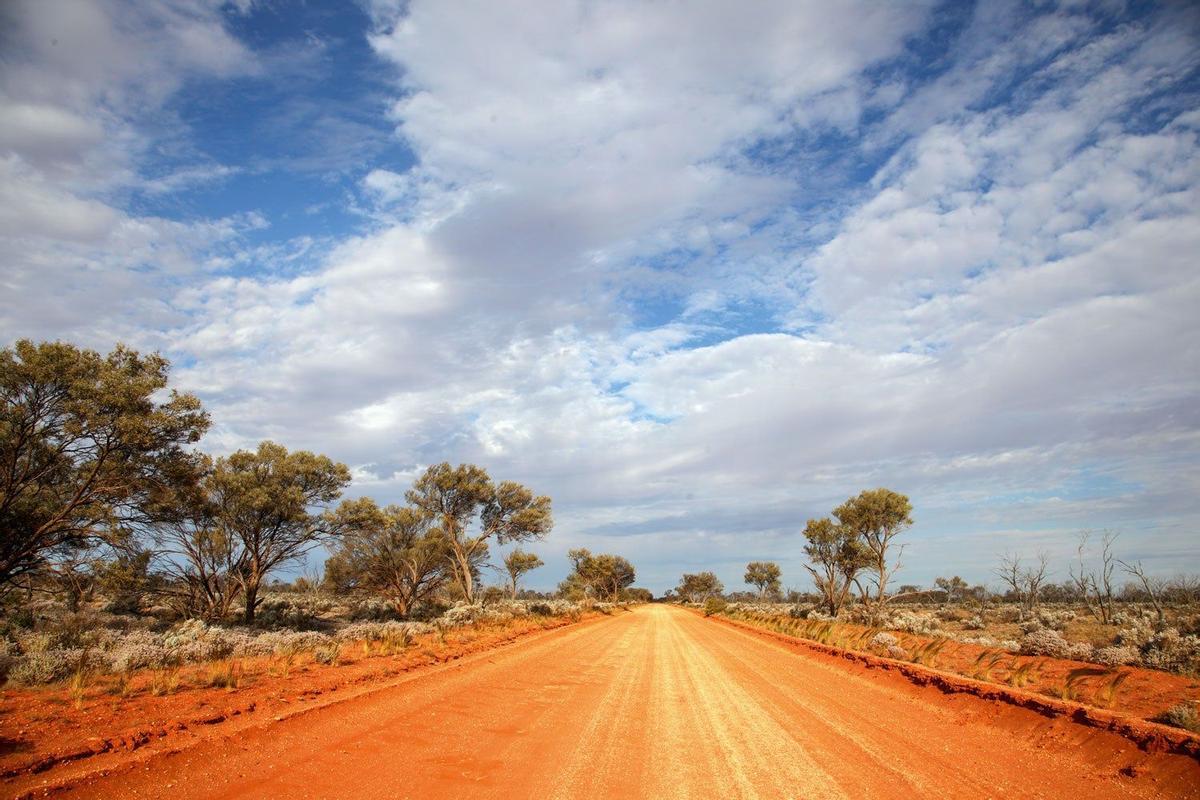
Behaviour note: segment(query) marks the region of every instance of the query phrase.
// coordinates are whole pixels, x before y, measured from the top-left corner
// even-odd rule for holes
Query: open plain
[[[1124,737],[1010,705],[915,685],[902,676],[811,653],[675,606],[649,605],[542,635],[413,676],[399,684],[281,720],[212,735],[172,751],[136,753],[57,791],[68,797],[281,798],[745,797],[750,798],[1076,798],[1200,796],[1200,762],[1186,755],[1146,752]],[[37,792],[38,775],[8,789]]]

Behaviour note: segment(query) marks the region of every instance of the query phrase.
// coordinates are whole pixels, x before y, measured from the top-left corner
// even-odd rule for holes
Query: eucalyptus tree
[[[560,592],[568,597],[579,594],[607,600],[617,600],[622,590],[632,585],[636,578],[636,571],[632,564],[624,557],[612,554],[593,554],[585,548],[569,550],[568,557],[572,564],[572,571],[560,586]]]
[[[527,573],[533,570],[544,566],[544,562],[535,554],[524,551],[518,548],[507,554],[503,560],[505,571],[508,575],[512,597],[515,599],[518,593],[519,583],[522,577]]]
[[[719,596],[724,592],[724,585],[712,571],[705,571],[694,574],[684,573],[675,591],[688,602],[697,603],[702,602],[710,597]]]
[[[553,524],[550,497],[535,495],[521,484],[507,481],[494,485],[486,470],[472,464],[461,464],[456,468],[445,462],[429,467],[416,481],[406,496],[408,502],[430,516],[439,527],[447,540],[452,575],[467,603],[474,603],[478,566],[486,560],[491,540],[501,544],[539,540],[549,533]]]
[[[341,532],[335,547],[325,566],[325,578],[338,590],[344,592],[365,592],[381,596],[402,616],[406,616],[420,603],[427,600],[443,586],[449,575],[447,541],[441,530],[432,526],[430,516],[416,507],[391,505],[381,509],[370,497],[342,502],[331,515],[332,527]]]
[[[215,532],[232,548],[245,602],[244,622],[253,624],[260,586],[267,575],[284,564],[298,560],[317,546],[337,536],[339,532],[337,516],[319,513],[338,498],[351,477],[347,467],[324,456],[305,451],[289,452],[284,446],[265,440],[253,451],[239,451],[218,460],[204,482]]]
[[[120,344],[106,356],[62,342],[35,343],[22,339],[0,353],[0,589],[59,562],[68,563],[93,546],[126,543],[135,532],[171,509],[164,501],[178,484],[194,480],[200,456],[191,450],[210,424],[196,396],[170,391],[164,398],[170,363],[159,354],[143,355]]]
[[[894,539],[912,524],[911,514],[912,506],[907,496],[885,488],[879,488],[864,491],[837,507],[833,512],[840,524],[853,533],[867,550],[864,572],[871,577],[865,585],[861,574],[854,579],[860,589],[863,602],[878,614],[887,602],[887,584],[900,565],[898,559],[903,550],[903,545],[896,549],[897,562],[891,562]]]
[[[745,583],[755,586],[758,590],[760,599],[765,599],[769,596],[779,596],[781,589],[781,570],[775,562],[756,562],[748,563],[744,577]]]
[[[804,533],[807,543],[804,548],[805,553],[811,563],[803,565],[813,578],[816,587],[829,614],[835,617],[846,601],[857,575],[867,563],[869,552],[853,529],[826,518],[808,520]]]

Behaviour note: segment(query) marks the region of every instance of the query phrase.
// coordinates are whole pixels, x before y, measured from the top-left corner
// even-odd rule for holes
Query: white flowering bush
[[[1125,645],[1112,645],[1107,647],[1097,648],[1094,653],[1092,660],[1096,663],[1106,666],[1115,667],[1133,664],[1139,660],[1140,653],[1136,648]]]
[[[305,628],[314,626],[323,616],[334,613],[338,607],[332,600],[320,596],[304,594],[273,594],[264,595],[256,610],[257,624],[268,627]]]
[[[1200,673],[1200,637],[1193,635],[1182,635],[1176,628],[1167,628],[1152,636],[1142,647],[1140,660],[1143,665],[1152,668],[1181,673]]]
[[[351,620],[358,621],[384,621],[392,619],[396,616],[395,608],[389,603],[381,599],[372,597],[357,600],[349,606],[348,615]]]
[[[1020,651],[1020,644],[1013,640],[1002,640],[987,636],[957,636],[953,639],[960,642],[977,645],[990,649],[998,649],[1014,653]]]
[[[427,623],[387,621],[388,622],[357,622],[340,629],[335,635],[336,640],[343,642],[362,641],[374,642],[399,640],[406,636],[410,638],[418,635],[432,632],[433,627]]]
[[[921,635],[931,635],[942,636],[943,632],[940,627],[939,621],[935,616],[905,610],[894,613],[883,625],[889,629]]]
[[[112,649],[106,653],[109,669],[114,672],[125,673],[144,668],[162,669],[172,662],[172,652],[162,644],[162,637],[146,631],[136,631],[128,634]]]
[[[967,630],[985,630],[986,624],[980,615],[976,615],[963,622],[963,628]]]
[[[51,649],[26,653],[14,659],[7,678],[14,683],[27,686],[51,683],[65,679],[77,670],[85,657],[82,649]]]
[[[872,649],[887,652],[890,648],[895,647],[899,644],[899,640],[892,634],[885,632],[878,633],[870,640],[869,645]]]
[[[313,630],[226,628],[196,619],[185,620],[162,632],[154,632],[145,627],[152,621],[92,612],[60,616],[56,623],[37,630],[10,630],[0,641],[0,679],[23,685],[38,685],[65,680],[84,663],[91,669],[126,675],[141,669],[159,669],[239,658],[287,656],[309,653],[318,663],[337,664],[343,643],[359,641],[394,643],[411,641],[413,637],[453,627],[480,624],[498,624],[532,616],[578,615],[587,608],[611,613],[617,605],[595,601],[585,605],[565,600],[503,600],[485,606],[459,604],[429,623],[409,621],[359,621],[345,625],[332,634]],[[295,619],[307,619],[336,610],[344,620],[350,612],[327,600],[303,595],[275,595],[265,600],[270,625],[292,614]]]
[[[1058,632],[1051,629],[1043,628],[1027,633],[1020,642],[1020,653],[1027,655],[1035,655],[1048,656],[1056,658],[1069,658],[1071,645]]]
[[[1076,618],[1076,613],[1071,610],[1058,610],[1042,609],[1038,611],[1036,619],[1045,627],[1060,631],[1065,630],[1066,626]]]

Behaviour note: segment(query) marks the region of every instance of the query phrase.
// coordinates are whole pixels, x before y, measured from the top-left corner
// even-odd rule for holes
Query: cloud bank
[[[105,348],[118,338],[172,355],[177,383],[202,395],[217,424],[206,445],[221,452],[269,438],[326,452],[355,468],[354,491],[396,501],[417,472],[432,461],[473,461],[553,496],[558,524],[543,557],[580,545],[630,556],[644,584],[662,591],[684,570],[715,569],[732,589],[749,559],[779,560],[788,584],[803,587],[800,527],[856,491],[881,484],[910,494],[916,509],[902,582],[925,583],[950,572],[985,581],[998,552],[1047,550],[1064,565],[1080,528],[1119,528],[1125,553],[1162,572],[1200,568],[1198,485],[1200,252],[1197,15],[1182,7],[1152,11],[1071,4],[1035,12],[1021,5],[760,3],[749,9],[709,3],[373,4],[352,31],[305,19],[302,49],[278,8],[175,2],[148,7],[92,2],[10,4],[0,89],[0,251],[5,261],[0,321],[5,336],[62,337]],[[319,131],[257,97],[283,97],[295,108],[297,75],[326,76],[349,98]],[[278,161],[216,144],[238,131],[248,107],[278,123]],[[299,143],[326,130],[347,142],[347,158],[314,159]],[[237,88],[215,129],[194,115],[215,87]],[[289,175],[325,170],[317,189],[292,191]],[[335,72],[333,55],[354,49],[360,66]],[[383,129],[403,156],[366,145]],[[534,574],[534,585],[552,586],[565,564]],[[280,211],[275,196],[292,193],[305,210]]]

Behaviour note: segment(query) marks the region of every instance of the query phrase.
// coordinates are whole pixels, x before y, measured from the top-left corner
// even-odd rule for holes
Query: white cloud
[[[931,77],[905,44],[928,29],[927,8],[870,2],[854,8],[790,2],[737,7],[726,4],[548,3],[515,15],[501,4],[375,3],[371,46],[397,70],[392,117],[419,163],[407,172],[372,164],[356,186],[368,222],[357,234],[246,249],[236,239],[266,222],[253,216],[186,224],[138,215],[96,188],[136,185],[168,195],[187,181],[217,179],[237,168],[200,163],[154,179],[139,169],[147,115],[189,75],[255,71],[259,62],[225,32],[214,6],[167,5],[127,26],[88,4],[98,36],[70,56],[35,49],[2,82],[11,114],[0,126],[0,145],[9,149],[0,213],[15,267],[4,279],[21,304],[0,321],[11,332],[44,314],[41,330],[163,343],[183,360],[178,383],[203,394],[218,423],[208,445],[227,450],[267,436],[327,452],[353,465],[357,490],[395,501],[425,463],[467,459],[554,495],[559,521],[549,554],[579,543],[629,553],[659,589],[690,564],[719,565],[729,585],[750,557],[777,557],[799,584],[797,527],[866,485],[888,485],[913,494],[918,520],[907,579],[926,580],[940,567],[986,577],[986,558],[1020,539],[1064,543],[1075,526],[1128,526],[1131,541],[1162,558],[1185,544],[1185,526],[1198,521],[1194,489],[1177,478],[1195,467],[1200,346],[1192,312],[1199,299],[1196,115],[1162,100],[1197,59],[1186,25],[1128,23],[1102,35],[1086,11],[1028,15],[984,2]],[[27,32],[46,24],[39,10],[25,6]],[[122,57],[127,50],[149,57],[158,74]],[[76,286],[67,312],[48,307]],[[77,309],[91,302],[99,313],[83,323]],[[856,173],[884,160],[868,181]]]

